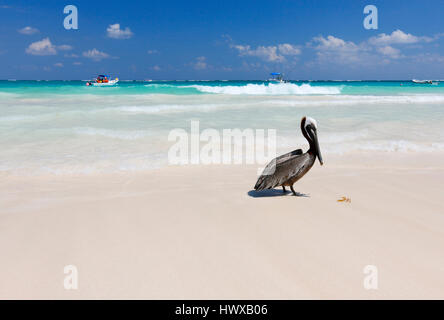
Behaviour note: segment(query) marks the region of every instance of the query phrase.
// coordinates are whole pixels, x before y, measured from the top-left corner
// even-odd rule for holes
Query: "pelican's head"
[[[320,165],[323,165],[323,161],[322,156],[320,150],[317,134],[317,123],[315,119],[308,117],[303,117],[301,123],[301,128],[303,132],[308,141],[309,139],[310,147],[314,149],[313,151],[318,158]]]

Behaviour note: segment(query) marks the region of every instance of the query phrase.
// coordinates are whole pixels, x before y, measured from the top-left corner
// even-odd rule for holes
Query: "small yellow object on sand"
[[[351,198],[350,198],[343,196],[342,198],[337,200],[337,202],[344,202],[351,203]]]

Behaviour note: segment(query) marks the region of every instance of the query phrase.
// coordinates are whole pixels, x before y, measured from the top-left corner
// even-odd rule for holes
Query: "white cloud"
[[[57,53],[56,46],[52,44],[49,38],[43,38],[45,39],[35,42],[31,43],[27,49],[26,48],[26,53],[33,55],[38,55],[42,56],[51,55],[56,55]]]
[[[35,28],[28,26],[27,26],[23,28],[18,30],[17,31],[22,34],[26,35],[30,35],[34,34],[39,33],[39,30]]]
[[[233,71],[232,67],[227,66],[223,66],[219,69],[224,72],[229,72]]]
[[[263,60],[271,62],[281,62],[285,61],[285,57],[277,53],[277,47],[275,46],[260,46],[254,49],[253,49],[248,45],[234,45],[233,47],[238,50],[240,56],[252,56],[257,57]]]
[[[151,55],[152,54],[156,54],[159,52],[156,50],[148,50],[147,53]]]
[[[67,45],[56,45],[52,43],[48,37],[43,39],[42,40],[31,43],[25,51],[29,54],[34,55],[46,56],[47,55],[55,55],[57,54],[57,50],[63,50],[61,51],[71,50],[73,46]]]
[[[55,63],[54,66],[60,68],[64,66],[63,63],[58,62],[60,63]]]
[[[225,36],[228,40],[230,47],[236,49],[238,52],[239,56],[247,56],[256,57],[264,61],[271,62],[283,62],[286,60],[285,56],[292,56],[301,54],[301,49],[296,46],[287,43],[269,46],[260,46],[253,48],[249,45],[242,45],[234,44],[229,36]]]
[[[427,37],[419,37],[408,33],[404,33],[404,32],[398,29],[389,34],[382,33],[375,37],[369,38],[369,43],[375,45],[380,45],[403,44],[411,44],[421,42],[429,42],[433,41],[433,38]]]
[[[279,52],[283,55],[297,55],[301,54],[301,50],[297,47],[293,45],[286,43],[284,44],[279,44],[278,46]]]
[[[318,49],[322,50],[343,51],[355,51],[359,49],[357,45],[354,43],[350,41],[346,41],[342,39],[330,35],[325,38],[322,36],[316,37],[312,39],[312,43],[317,45],[314,46]]]
[[[377,49],[378,52],[395,59],[401,57],[400,50],[392,47],[390,46],[385,46]]]
[[[66,51],[72,50],[72,46],[68,45],[61,45],[57,46],[58,51],[59,50]]]
[[[444,56],[438,55],[440,54],[430,53],[422,53],[412,57],[415,61],[423,62],[428,63],[437,63],[444,64]]]
[[[234,43],[231,37],[224,35],[225,40],[229,47],[237,51],[238,55],[242,57],[256,57],[267,62],[285,62],[287,65],[297,60],[296,56],[300,55],[305,48],[313,50],[315,54],[314,59],[307,61],[306,65],[313,65],[318,64],[343,66],[353,68],[379,66],[390,63],[404,63],[409,59],[414,59],[414,55],[408,55],[403,52],[403,44],[408,49],[413,49],[413,44],[419,44],[428,43],[435,41],[444,36],[443,33],[430,36],[418,36],[404,32],[398,29],[388,34],[382,33],[376,36],[364,39],[358,42],[351,41],[330,35],[314,37],[305,46],[301,46],[285,43],[268,46],[260,46],[254,47],[247,44],[238,44]],[[422,56],[422,60],[430,60],[441,61],[442,56]],[[265,63],[262,69],[268,65]],[[251,69],[252,65],[247,67]]]
[[[162,69],[157,65],[156,65],[151,68],[155,71],[159,71]]]
[[[402,54],[401,49],[394,45],[411,44],[422,42],[429,42],[439,38],[439,34],[432,38],[428,37],[418,37],[411,34],[407,34],[400,30],[395,30],[389,35],[382,33],[375,37],[372,37],[359,43],[355,43],[352,41],[347,41],[330,35],[326,37],[321,36],[313,38],[307,45],[316,51],[317,63],[323,63],[345,65],[351,67],[368,66],[372,66],[390,63],[397,59],[407,59],[413,57]]]
[[[313,47],[317,52],[318,60],[323,61],[332,61],[340,64],[360,61],[369,58],[363,54],[368,50],[364,45],[358,45],[351,41],[346,41],[342,39],[330,35],[325,38],[321,36],[313,38],[309,45]]]
[[[194,69],[199,70],[203,70],[207,68],[208,66],[206,62],[206,57],[202,56],[201,56],[197,58],[196,57],[196,62],[194,63],[193,64]]]
[[[78,67],[78,65],[82,65],[82,62],[75,61],[77,62],[73,62],[73,65],[77,65]]]
[[[89,58],[96,61],[101,61],[99,60],[105,59],[110,57],[107,53],[103,52],[100,51],[95,48],[94,49],[83,52],[82,55],[87,58]]]
[[[64,54],[64,57],[69,58],[77,58],[80,56],[78,55],[73,53],[71,54]]]
[[[108,37],[116,39],[128,39],[132,37],[134,35],[133,34],[129,27],[127,27],[124,29],[120,29],[120,24],[118,23],[110,25],[109,25],[107,29],[107,33]]]

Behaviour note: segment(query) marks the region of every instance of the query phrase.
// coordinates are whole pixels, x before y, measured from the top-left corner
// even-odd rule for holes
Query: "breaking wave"
[[[201,92],[208,93],[235,95],[312,95],[321,94],[332,95],[341,93],[342,87],[314,86],[307,84],[298,85],[290,83],[275,84],[271,83],[269,84],[249,84],[242,86],[210,86],[198,85],[182,86],[182,88],[194,88]]]

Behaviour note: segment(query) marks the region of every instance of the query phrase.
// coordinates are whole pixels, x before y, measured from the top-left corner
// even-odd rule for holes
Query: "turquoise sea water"
[[[276,129],[278,153],[307,145],[300,132],[299,123],[302,116],[311,116],[318,121],[320,142],[324,155],[355,152],[438,152],[444,149],[444,81],[433,84],[416,84],[410,81],[306,81],[276,84],[258,81],[121,81],[116,87],[87,87],[84,81],[0,81],[0,171],[20,174],[57,173],[89,173],[148,169],[168,165],[167,153],[173,142],[167,140],[171,130],[179,128],[189,131],[191,120],[199,121],[200,129],[213,128],[220,131],[224,129]]]
[[[444,94],[444,82],[437,81],[432,84],[417,84],[409,81],[292,81],[287,84],[277,86],[273,83],[270,87],[268,82],[258,81],[152,81],[121,81],[118,86],[103,88],[93,91],[85,85],[85,81],[10,81],[0,81],[0,92],[23,94],[91,94],[97,95],[120,94],[162,94],[183,95],[217,93],[232,94],[317,94],[374,95],[430,94],[437,93]]]

